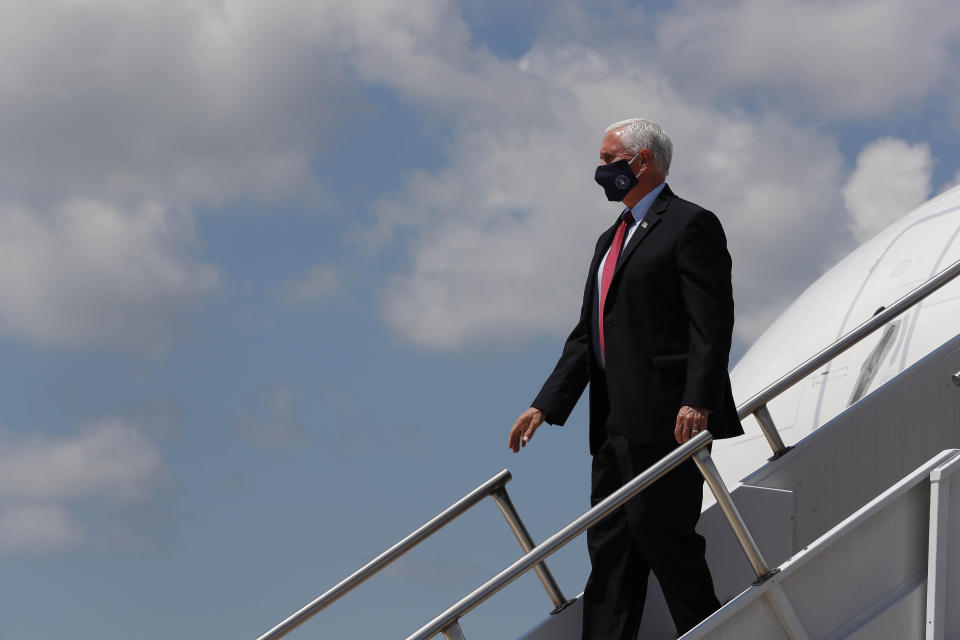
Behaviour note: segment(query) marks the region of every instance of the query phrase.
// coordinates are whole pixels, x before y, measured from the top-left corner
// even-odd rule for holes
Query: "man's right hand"
[[[508,440],[508,447],[515,453],[519,452],[520,448],[526,446],[536,430],[544,422],[545,416],[541,410],[531,407],[524,412],[516,421],[509,433]]]

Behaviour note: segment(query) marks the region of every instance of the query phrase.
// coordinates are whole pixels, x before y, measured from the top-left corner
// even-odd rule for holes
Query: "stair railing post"
[[[531,551],[536,545],[520,517],[505,487],[501,485],[491,493],[491,497],[497,505],[525,553]],[[534,566],[534,570],[552,602],[555,608],[552,613],[557,613],[571,603],[564,595],[560,587],[543,561]]]
[[[465,636],[459,624],[458,620],[456,620],[440,632],[446,640],[465,640]]]
[[[694,454],[693,459],[714,495],[734,534],[741,546],[757,578],[757,583],[762,582],[776,572],[771,570],[762,555],[755,541],[746,526],[709,453],[706,449],[701,449]]]
[[[774,454],[770,460],[775,460],[783,455],[793,447],[786,447],[780,435],[766,404],[763,404],[754,411],[752,415],[756,418],[761,430]]]

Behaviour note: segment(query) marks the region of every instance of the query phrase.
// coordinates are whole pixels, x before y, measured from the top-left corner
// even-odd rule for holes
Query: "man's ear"
[[[652,163],[652,152],[647,148],[642,148],[640,154],[640,158],[643,164],[648,164]]]

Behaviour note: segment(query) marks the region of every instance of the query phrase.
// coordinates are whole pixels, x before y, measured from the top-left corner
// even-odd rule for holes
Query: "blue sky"
[[[799,292],[846,253],[908,210],[960,181],[959,13],[942,0],[592,2],[370,1],[6,1],[0,7],[0,346],[5,394],[0,413],[0,609],[3,638],[255,637],[501,468],[512,470],[511,492],[535,539],[542,539],[587,508],[589,465],[583,405],[562,430],[545,427],[519,456],[506,451],[506,430],[538,391],[574,321],[594,239],[616,213],[592,179],[604,126],[635,115],[658,120],[674,139],[673,190],[716,211],[726,228],[733,257],[737,319],[734,361]],[[489,500],[291,637],[403,637],[515,558],[520,550]],[[514,637],[540,619],[551,607],[533,576],[527,576],[462,621],[470,639]],[[567,594],[581,591],[588,567],[581,540],[550,562]]]

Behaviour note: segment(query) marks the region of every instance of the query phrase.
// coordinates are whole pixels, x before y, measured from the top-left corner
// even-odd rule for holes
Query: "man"
[[[672,142],[657,124],[640,118],[616,122],[605,131],[595,178],[611,201],[621,201],[626,208],[612,227],[600,236],[588,273],[580,319],[567,340],[558,363],[531,406],[511,427],[507,445],[515,452],[527,444],[543,421],[562,426],[590,382],[590,450],[593,455],[591,501],[594,505],[702,429],[709,429],[715,439],[742,435],[727,371],[733,324],[731,261],[720,222],[711,212],[676,196],[664,182],[672,157]],[[680,636],[720,607],[704,557],[705,540],[694,531],[701,511],[703,480],[692,461],[687,461],[587,532],[592,569],[583,596],[583,640],[635,640],[640,623],[649,572],[653,571],[660,583]]]

